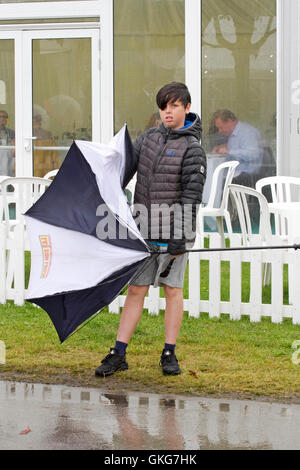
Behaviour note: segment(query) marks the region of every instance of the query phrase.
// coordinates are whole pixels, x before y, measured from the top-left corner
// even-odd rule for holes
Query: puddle
[[[96,389],[51,385],[7,382],[0,382],[0,449],[45,449],[55,449],[156,450],[249,449],[300,449],[300,405],[203,398],[196,397],[168,396],[135,392],[118,393]]]

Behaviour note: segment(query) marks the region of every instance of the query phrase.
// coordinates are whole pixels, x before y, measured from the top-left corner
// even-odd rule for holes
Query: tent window
[[[216,110],[225,109],[232,111],[238,119],[256,128],[260,134],[262,149],[262,163],[260,172],[247,185],[253,185],[256,178],[272,175],[276,170],[275,166],[276,150],[276,0],[251,0],[244,2],[237,0],[202,0],[202,113],[204,142],[207,153],[212,152],[215,147],[223,143],[221,136],[213,126],[212,115]],[[246,127],[246,131],[250,136],[251,129]]]
[[[155,99],[156,94],[160,87],[171,81],[185,81],[185,4],[184,0],[114,0],[114,88],[115,106],[115,131],[119,130],[126,121],[133,139],[145,130],[148,126],[153,127],[155,123],[155,114],[157,110]]]

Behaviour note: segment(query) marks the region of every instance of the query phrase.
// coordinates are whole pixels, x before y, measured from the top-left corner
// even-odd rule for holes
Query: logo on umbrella
[[[50,269],[52,256],[52,251],[51,240],[49,235],[41,235],[40,238],[39,236],[42,249],[43,259],[43,266],[41,275],[41,279],[43,279],[47,278]]]

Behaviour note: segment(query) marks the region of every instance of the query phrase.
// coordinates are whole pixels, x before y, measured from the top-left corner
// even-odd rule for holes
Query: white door
[[[20,43],[17,32],[0,32],[0,176],[15,176],[16,146],[16,117],[15,113],[16,89],[16,79],[17,75],[15,70],[18,59],[16,56],[16,44]]]
[[[52,24],[51,30],[32,30],[0,33],[0,50],[5,50],[5,55],[1,55],[3,63],[0,70],[0,140],[2,135],[0,150],[2,157],[2,167],[0,173],[4,174],[6,168],[9,175],[43,177],[47,172],[59,168],[73,140],[78,139],[100,141],[100,45],[98,29],[55,29]],[[5,110],[8,115],[6,129],[1,131],[1,122],[5,121]],[[1,83],[3,89],[1,98]]]

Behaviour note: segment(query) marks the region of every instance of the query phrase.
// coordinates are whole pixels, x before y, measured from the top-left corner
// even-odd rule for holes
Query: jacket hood
[[[195,113],[190,113],[186,116],[185,125],[183,128],[176,130],[166,128],[162,123],[159,129],[164,135],[168,135],[168,138],[176,137],[181,136],[186,136],[190,135],[196,137],[198,141],[201,139],[202,131],[202,126],[200,117]]]

